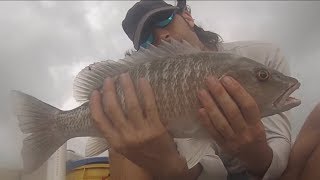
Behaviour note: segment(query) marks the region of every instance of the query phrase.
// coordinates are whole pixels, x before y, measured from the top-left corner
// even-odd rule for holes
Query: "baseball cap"
[[[179,7],[171,5],[162,0],[142,0],[134,4],[134,6],[129,9],[126,15],[124,20],[122,21],[122,25],[123,29],[127,35],[131,40],[133,42],[134,48],[138,50],[141,44],[144,43],[152,32],[153,25],[165,20],[169,18],[175,11],[179,10]]]

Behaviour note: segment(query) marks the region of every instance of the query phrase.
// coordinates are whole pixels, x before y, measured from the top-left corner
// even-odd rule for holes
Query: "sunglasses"
[[[159,27],[162,28],[166,27],[173,19],[175,14],[174,12],[171,16],[164,20],[155,24],[155,27]],[[152,33],[148,36],[148,37],[146,41],[142,44],[140,45],[144,48],[147,48],[150,43],[151,45],[154,41],[154,37]]]

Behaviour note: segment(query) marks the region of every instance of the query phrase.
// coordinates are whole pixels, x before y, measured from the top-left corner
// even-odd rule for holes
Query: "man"
[[[128,113],[124,115],[117,101],[112,80],[108,79],[105,81],[103,94],[94,91],[90,101],[90,108],[96,124],[111,145],[111,166],[120,167],[125,164],[135,169],[130,176],[134,179],[134,173],[140,173],[146,179],[150,178],[169,179],[228,179],[243,177],[256,177],[262,179],[274,179],[280,177],[287,164],[291,143],[291,132],[287,114],[273,116],[260,119],[260,112],[252,97],[232,78],[226,77],[219,80],[214,77],[208,77],[207,84],[210,91],[199,91],[199,99],[204,108],[199,109],[200,120],[205,126],[217,143],[210,148],[199,160],[197,164],[189,169],[184,158],[179,155],[178,149],[182,147],[186,150],[193,145],[184,140],[176,140],[177,145],[170,136],[161,122],[157,113],[157,109],[151,87],[145,79],[141,79],[139,87],[144,94],[144,102],[138,102],[132,83],[128,74],[123,74],[120,78],[128,109]],[[127,13],[122,25],[125,32],[132,41],[136,50],[141,46],[147,47],[149,43],[158,46],[161,40],[168,41],[172,39],[183,40],[205,51],[224,51],[248,57],[289,75],[289,68],[279,49],[268,43],[258,42],[245,42],[221,43],[217,34],[207,31],[195,25],[194,20],[189,11],[168,4],[163,1],[141,1],[135,4]],[[143,114],[143,109],[148,109],[147,114]],[[122,155],[131,161],[125,160]],[[217,106],[222,107],[220,111]],[[140,103],[144,104],[141,108]],[[137,164],[140,168],[133,164]]]

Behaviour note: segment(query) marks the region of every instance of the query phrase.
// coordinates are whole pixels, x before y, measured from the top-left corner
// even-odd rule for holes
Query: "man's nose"
[[[162,40],[169,42],[171,37],[170,32],[167,30],[163,28],[159,28],[155,30],[155,34],[157,41],[156,39],[157,43],[158,45],[161,41]]]
[[[169,41],[170,37],[170,33],[167,31],[165,30],[160,34],[159,39],[162,40]]]

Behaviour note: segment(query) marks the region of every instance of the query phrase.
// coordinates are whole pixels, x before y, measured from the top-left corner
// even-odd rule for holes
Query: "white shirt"
[[[291,128],[289,120],[289,110],[281,116],[277,114],[269,117],[262,118],[262,122],[264,125],[266,133],[267,142],[273,152],[273,156],[272,161],[268,169],[263,178],[263,180],[269,180],[276,179],[281,176],[287,165],[291,147]],[[290,73],[288,64],[278,47],[270,43],[254,41],[237,41],[239,42],[223,43],[219,46],[219,51],[223,51],[228,52],[242,56],[247,57],[279,71],[286,75],[290,76]],[[205,152],[197,162],[201,163],[203,170],[198,180],[210,180],[215,179],[220,180],[227,179],[228,173],[236,173],[245,170],[240,161],[234,158],[222,153],[218,146],[213,145],[210,147],[206,148]],[[180,152],[182,148],[185,151],[192,151],[192,149],[196,150],[196,148],[190,148],[194,146],[194,142],[183,139],[175,139]]]

